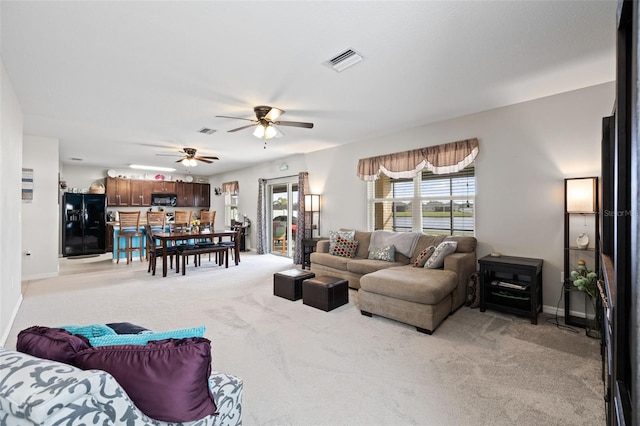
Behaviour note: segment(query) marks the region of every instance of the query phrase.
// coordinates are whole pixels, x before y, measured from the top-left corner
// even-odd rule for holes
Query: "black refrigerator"
[[[87,194],[65,193],[63,197],[62,210],[62,256],[73,256],[93,254],[100,254],[105,252],[106,210],[106,194]]]

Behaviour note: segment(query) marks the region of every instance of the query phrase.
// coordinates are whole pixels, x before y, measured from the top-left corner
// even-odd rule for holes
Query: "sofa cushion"
[[[115,335],[116,333],[113,329],[108,326],[104,324],[93,324],[89,325],[64,325],[60,327],[72,334],[78,334],[83,336],[87,338],[99,337],[105,335]]]
[[[415,268],[406,264],[406,266],[387,268],[363,276],[360,280],[361,288],[369,292],[384,295],[389,297],[423,304],[434,305],[439,303],[457,288],[457,276],[455,272],[447,270],[437,270],[421,268]]]
[[[169,422],[184,422],[198,420],[216,413],[217,409],[209,386],[208,379],[211,372],[211,352],[210,341],[204,338],[187,338],[183,339],[170,339],[150,342],[146,345],[123,345],[88,348],[76,354],[76,362],[79,367],[85,369],[98,369],[110,373],[118,382],[140,410],[152,418]]]
[[[389,262],[395,262],[395,253],[396,253],[394,244],[389,246],[378,248],[371,248],[368,255],[368,259],[377,260],[381,260]]]
[[[363,231],[359,231],[355,231],[354,239],[359,242],[358,249],[355,256],[357,258],[366,259],[368,256],[369,249],[371,236],[371,232]]]
[[[395,266],[403,266],[404,264],[400,262],[390,262],[381,260],[365,259],[350,259],[346,265],[348,271],[353,273],[362,275],[377,271],[382,269],[386,269]]]
[[[352,259],[342,257],[334,256],[328,253],[320,253],[316,252],[311,254],[310,258],[312,265],[321,265],[338,270],[345,271],[347,270],[347,262],[354,260]]]
[[[41,326],[34,326],[21,331],[18,335],[16,347],[18,351],[40,358],[61,362],[75,366],[74,359],[77,353],[90,347],[88,340],[81,336],[76,336],[61,328],[52,328]]]
[[[116,323],[110,323],[106,324],[109,328],[113,329],[116,334],[133,334],[152,333],[153,331],[141,326],[133,324],[129,322],[120,322]]]
[[[422,251],[430,246],[437,247],[439,243],[441,243],[446,237],[442,235],[437,235],[425,234],[420,236],[417,243],[412,257],[410,263],[414,263],[417,257]]]
[[[443,241],[453,241],[457,242],[456,252],[461,253],[470,253],[475,251],[477,247],[477,240],[475,237],[459,236],[447,236]]]
[[[355,256],[358,245],[358,241],[350,240],[338,236],[336,241],[334,245],[330,250],[331,255],[349,258],[353,258]]]
[[[425,263],[424,268],[431,269],[436,269],[444,267],[444,260],[446,256],[455,252],[456,251],[457,243],[456,241],[444,241],[438,245],[433,253]]]
[[[435,250],[435,246],[429,246],[421,251],[413,262],[413,266],[416,267],[424,267],[424,265],[429,258],[433,253]]]
[[[354,241],[355,231],[353,230],[345,230],[341,229],[340,231],[329,231],[329,253],[332,253],[333,250],[337,241],[338,237],[341,237],[347,240]]]
[[[93,347],[131,344],[136,345],[144,345],[151,341],[170,339],[179,339],[193,337],[203,337],[207,327],[203,326],[158,332],[135,334],[120,334],[106,335],[88,339]]]

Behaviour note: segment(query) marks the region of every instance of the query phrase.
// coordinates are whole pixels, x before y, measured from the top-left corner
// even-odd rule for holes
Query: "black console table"
[[[543,260],[539,259],[509,256],[494,257],[489,255],[479,259],[481,278],[481,288],[480,311],[484,312],[487,308],[515,314],[529,316],[532,324],[537,324],[538,313],[542,311],[542,270]]]

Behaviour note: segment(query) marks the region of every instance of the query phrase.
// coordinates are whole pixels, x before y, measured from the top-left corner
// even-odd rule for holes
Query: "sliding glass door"
[[[270,252],[274,254],[292,257],[294,252],[295,244],[295,237],[297,221],[298,195],[298,185],[296,177],[292,177],[290,181],[284,180],[278,180],[268,184],[268,191],[270,203],[270,217],[267,223],[272,223],[269,228],[270,236]]]

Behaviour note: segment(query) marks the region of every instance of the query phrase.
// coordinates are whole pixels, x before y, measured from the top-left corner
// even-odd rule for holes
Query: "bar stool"
[[[119,230],[117,242],[117,263],[119,263],[121,251],[122,252],[126,253],[128,265],[132,260],[134,251],[138,251],[140,256],[140,261],[143,261],[143,235],[140,229],[140,212],[122,212],[118,211],[119,221]],[[138,246],[133,246],[133,240],[136,236],[138,239]],[[121,248],[120,240],[125,239],[125,247]]]

